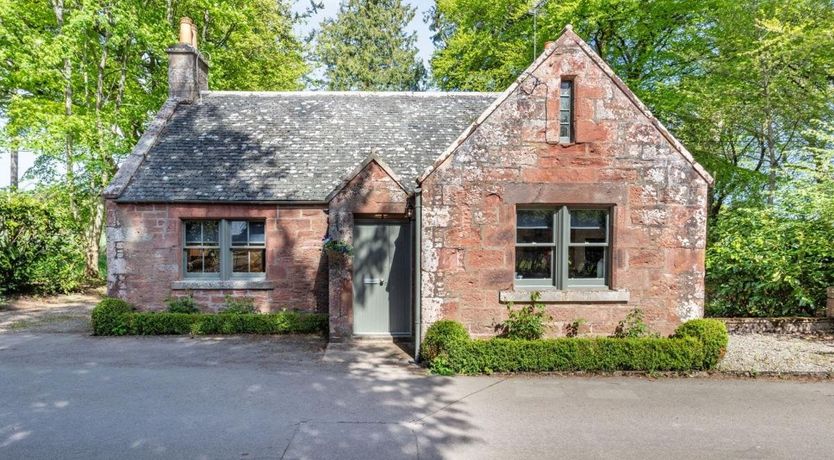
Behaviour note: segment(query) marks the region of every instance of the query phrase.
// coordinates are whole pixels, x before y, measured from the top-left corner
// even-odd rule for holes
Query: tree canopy
[[[408,33],[404,29],[414,17],[415,9],[398,0],[346,0],[341,4],[337,18],[324,21],[317,39],[315,56],[324,68],[324,87],[331,90],[422,90],[425,86],[426,70],[417,54],[416,33]]]
[[[174,43],[180,16],[190,16],[199,27],[199,47],[211,62],[210,82],[212,89],[278,90],[300,88],[300,78],[308,71],[302,57],[302,45],[292,32],[293,21],[287,3],[274,0],[169,0],[162,2],[139,0],[0,0],[0,115],[8,119],[2,139],[6,147],[26,149],[37,154],[36,166],[31,173],[45,183],[61,182],[69,195],[68,205],[73,219],[85,222],[86,270],[90,277],[98,276],[99,250],[104,218],[100,193],[113,176],[120,158],[132,149],[152,114],[162,105],[167,93],[167,64],[166,47]]]

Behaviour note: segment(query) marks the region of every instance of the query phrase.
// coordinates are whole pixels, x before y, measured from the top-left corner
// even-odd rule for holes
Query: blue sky
[[[409,25],[409,30],[417,31],[417,45],[420,56],[428,69],[428,62],[434,49],[431,39],[431,33],[427,24],[423,22],[424,13],[429,11],[434,2],[430,0],[405,0],[408,4],[414,6],[417,10],[415,17]],[[318,14],[308,20],[306,24],[301,24],[296,27],[299,36],[303,36],[318,25],[322,20],[335,16],[339,8],[339,0],[323,0],[324,9],[319,10]],[[7,187],[10,182],[10,155],[3,150],[0,154],[0,187]],[[34,161],[34,155],[28,152],[21,152],[19,164],[21,175],[32,166]],[[296,0],[293,9],[297,11],[303,10],[308,4],[308,0]],[[5,121],[0,118],[0,129]],[[22,183],[24,187],[31,184]]]

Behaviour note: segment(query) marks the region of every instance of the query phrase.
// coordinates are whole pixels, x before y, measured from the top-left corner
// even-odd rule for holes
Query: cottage
[[[108,292],[147,309],[162,308],[165,298],[191,293],[204,309],[219,309],[226,295],[253,297],[261,310],[292,308],[329,312],[331,339],[362,335],[416,338],[440,317],[460,320],[475,336],[490,336],[506,315],[507,302],[524,303],[537,290],[552,317],[551,334],[563,334],[566,325],[581,318],[588,333],[608,334],[632,308],[642,308],[651,327],[668,334],[682,321],[703,315],[707,194],[713,179],[659,122],[588,45],[568,27],[504,93],[225,92],[208,90],[208,65],[189,38],[191,24],[183,22],[180,43],[169,49],[169,97],[105,193],[107,212]],[[321,250],[324,236],[353,245],[352,257]]]

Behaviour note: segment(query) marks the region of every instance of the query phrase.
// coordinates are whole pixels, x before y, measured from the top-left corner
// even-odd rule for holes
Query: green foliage
[[[729,339],[726,325],[721,321],[713,319],[695,319],[686,322],[677,328],[675,332],[674,337],[680,338],[693,337],[699,340],[703,346],[704,352],[703,369],[713,369],[724,355]]]
[[[129,333],[128,320],[129,314],[134,311],[134,307],[121,299],[111,298],[105,298],[96,305],[93,310],[91,316],[92,327],[94,335],[124,335]]]
[[[354,252],[354,247],[350,243],[340,240],[336,240],[328,237],[323,240],[323,248],[330,254],[345,256],[351,256]]]
[[[461,324],[445,320],[436,330],[428,329],[423,345],[421,358],[433,372],[444,375],[459,373],[474,374],[497,372],[606,371],[628,370],[643,371],[686,371],[711,368],[720,358],[723,349],[726,345],[726,328],[723,332],[724,341],[722,346],[720,330],[708,321],[700,323],[680,329],[681,336],[670,338],[649,337],[637,338],[567,338],[528,340],[497,338],[486,340],[471,340]]]
[[[293,34],[293,19],[288,3],[281,0],[181,0],[174,2],[125,0],[81,1],[0,0],[0,117],[7,121],[0,130],[0,151],[12,146],[36,154],[36,164],[27,174],[42,184],[61,185],[69,199],[63,203],[75,224],[72,240],[82,240],[83,264],[79,271],[77,262],[55,265],[63,278],[100,278],[98,263],[104,225],[104,209],[101,192],[114,176],[118,163],[136,143],[149,120],[167,98],[167,47],[176,42],[180,16],[191,16],[199,28],[199,48],[211,63],[211,89],[260,90],[297,90],[307,69],[301,55],[301,44]],[[62,251],[50,249],[52,258],[59,258]]]
[[[84,275],[84,262],[83,241],[79,238],[77,225],[67,211],[60,193],[0,192],[0,294],[23,293],[49,294],[74,291],[86,285],[87,281]]]
[[[615,330],[614,337],[619,338],[631,338],[654,337],[658,337],[657,333],[652,331],[645,322],[644,317],[644,313],[640,308],[635,308],[627,314],[625,318],[619,322]]]
[[[427,330],[421,346],[420,355],[420,359],[431,363],[447,353],[450,348],[458,344],[464,343],[469,340],[469,335],[464,326],[458,322],[450,320],[439,320],[431,325]]]
[[[176,297],[167,299],[165,302],[168,307],[168,312],[173,313],[193,314],[199,312],[199,309],[192,295]]]
[[[259,334],[290,334],[323,333],[328,328],[326,315],[291,311],[264,314],[225,314],[153,312],[134,312],[121,307],[115,311],[109,304],[105,309],[100,303],[93,312],[93,327],[95,335],[186,335]]]
[[[546,313],[544,305],[539,302],[541,295],[538,291],[530,293],[530,304],[522,306],[518,309],[513,308],[514,304],[511,302],[507,304],[508,314],[508,319],[503,322],[499,327],[504,337],[512,339],[518,339],[529,340],[540,339],[544,334],[545,328],[544,321],[550,318]]]
[[[710,229],[710,244],[707,250],[707,313],[713,316],[788,316],[793,315],[812,316],[825,309],[826,287],[834,285],[834,252],[831,248],[834,240],[834,223],[807,216],[800,218],[782,215],[770,209],[735,209],[726,211]]]
[[[250,297],[234,297],[230,295],[226,295],[224,298],[224,307],[221,313],[230,314],[254,314],[258,313],[254,303],[254,299]]]
[[[324,66],[325,86],[331,90],[412,90],[419,90],[424,87],[426,71],[417,53],[415,32],[407,33],[404,29],[414,17],[415,9],[400,0],[345,0],[341,5],[337,18],[327,20],[323,23],[317,41],[315,57]]]

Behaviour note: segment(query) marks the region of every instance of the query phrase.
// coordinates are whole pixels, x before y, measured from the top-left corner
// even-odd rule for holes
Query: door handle
[[[376,284],[383,285],[384,283],[384,279],[382,278],[364,278],[363,280],[363,284]]]

